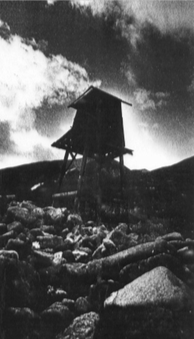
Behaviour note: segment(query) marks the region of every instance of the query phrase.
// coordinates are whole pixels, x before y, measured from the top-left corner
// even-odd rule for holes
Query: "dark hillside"
[[[180,227],[192,228],[194,221],[194,214],[193,210],[194,202],[194,157],[192,157],[172,166],[161,168],[153,171],[137,170],[130,170],[125,167],[124,186],[124,197],[128,207],[128,214],[143,220],[154,218],[164,219],[174,225],[176,229]],[[0,195],[7,195],[14,194],[18,200],[30,199],[43,206],[52,204],[52,194],[58,192],[57,181],[62,163],[62,161],[50,161],[41,162],[10,168],[4,169],[0,171]],[[109,201],[118,196],[120,188],[119,166],[116,161],[103,167],[100,174],[100,180],[103,199]],[[97,166],[95,161],[89,161],[86,168],[86,181],[83,188],[88,194],[95,195],[97,188]],[[76,190],[81,160],[79,159],[75,162],[74,167],[63,180],[61,191],[72,191]]]

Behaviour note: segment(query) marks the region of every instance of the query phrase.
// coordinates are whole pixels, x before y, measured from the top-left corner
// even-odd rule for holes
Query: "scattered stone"
[[[193,248],[189,248],[188,246],[182,248],[177,251],[178,256],[184,264],[194,264],[194,250]]]
[[[74,254],[75,260],[76,262],[80,262],[85,263],[89,261],[90,257],[90,256],[86,251],[78,249],[77,249],[73,251],[72,252],[73,256]]]
[[[106,238],[103,239],[103,244],[108,251],[109,255],[116,253],[116,247],[114,243],[110,239]]]
[[[73,299],[63,298],[62,303],[63,305],[68,307],[70,311],[74,312],[75,305],[75,301]]]
[[[72,323],[63,333],[58,335],[56,339],[94,339],[97,326],[99,322],[100,318],[98,314],[94,312],[90,312],[82,315],[74,319]]]
[[[64,210],[60,208],[55,208],[51,206],[47,207],[46,207],[42,210],[44,210],[44,222],[46,225],[50,225],[63,226],[66,221],[67,216],[66,215],[66,210]]]
[[[50,306],[45,310],[41,313],[41,337],[47,339],[51,339],[55,338],[57,334],[63,331],[70,324],[73,319],[72,313],[69,311],[68,307],[64,306],[61,302],[56,302]]]
[[[86,227],[94,227],[95,224],[94,221],[90,220],[86,222]]]
[[[60,302],[56,302],[54,303],[41,313],[41,316],[42,320],[48,324],[56,325],[55,326],[55,327],[59,326],[64,328],[68,326],[70,323],[72,319],[72,315],[68,307],[64,305]]]
[[[37,208],[36,207],[31,201],[24,201],[22,202],[21,202],[20,206],[21,208],[25,208],[30,211],[32,211]]]
[[[138,235],[136,234],[127,235],[120,230],[118,229],[114,229],[108,236],[108,237],[115,245],[119,251],[126,249],[133,246],[137,245]]]
[[[91,311],[91,305],[87,299],[86,297],[80,297],[76,299],[75,304],[75,310],[76,314],[80,315],[86,313],[87,313]]]
[[[72,264],[75,260],[75,258],[71,250],[65,250],[67,251],[63,251],[63,258],[67,260],[67,262],[72,262]]]
[[[72,230],[75,226],[79,225],[77,226],[81,226],[83,222],[81,216],[77,214],[69,214],[67,218],[66,225],[69,229],[70,230]]]
[[[49,235],[37,236],[37,241],[39,242],[40,246],[41,249],[50,248],[54,249],[58,247],[63,245],[63,238],[61,236],[51,235],[51,234]]]
[[[42,224],[41,229],[44,233],[52,234],[55,235],[56,233],[55,227],[51,225],[43,225]]]
[[[4,322],[4,330],[5,338],[36,338],[38,332],[39,324],[39,318],[37,314],[32,310],[29,308],[25,307],[21,308],[17,307],[9,307],[6,311]]]
[[[115,230],[117,231],[121,231],[123,233],[127,235],[128,233],[129,228],[127,224],[123,223],[119,224],[118,226],[116,226]]]
[[[16,232],[17,233],[18,233],[22,232],[24,227],[23,226],[21,223],[22,222],[20,222],[15,221],[7,225],[7,227],[8,231],[12,231],[12,230]]]
[[[0,223],[0,235],[2,235],[8,231],[7,226],[5,223]]]
[[[6,258],[12,259],[19,260],[19,254],[14,250],[0,250],[0,256],[2,256]]]
[[[6,222],[9,223],[16,221],[22,222],[21,223],[25,226],[29,226],[34,223],[36,219],[35,216],[31,216],[31,212],[26,208],[18,206],[12,206],[7,209]]]
[[[40,250],[33,250],[34,260],[34,264],[35,264],[37,268],[48,267],[52,265],[54,257],[54,255],[46,253]]]
[[[47,290],[47,294],[49,297],[52,303],[58,302],[62,302],[63,299],[67,297],[67,292],[62,289],[59,288],[55,289],[54,287],[50,286],[48,286]]]
[[[66,250],[72,250],[74,246],[74,240],[72,238],[68,237],[63,241],[63,248],[64,252]]]
[[[0,247],[1,247],[5,246],[9,239],[12,239],[16,238],[16,234],[15,231],[12,230],[12,231],[7,232],[0,236]]]
[[[69,229],[67,228],[66,228],[61,231],[61,235],[63,238],[64,240],[69,232]]]
[[[35,238],[38,236],[43,236],[43,231],[39,228],[34,228],[30,230],[30,234]]]
[[[7,250],[12,250],[16,251],[19,255],[20,260],[23,260],[30,254],[31,250],[31,243],[27,241],[23,241],[19,239],[9,239],[5,248]]]

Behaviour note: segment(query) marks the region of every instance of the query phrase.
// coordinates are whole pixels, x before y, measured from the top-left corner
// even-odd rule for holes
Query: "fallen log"
[[[66,264],[62,265],[60,272],[62,276],[68,283],[69,286],[72,286],[72,282],[82,282],[88,284],[94,283],[102,280],[103,279],[109,279],[118,280],[120,270],[125,266],[131,263],[146,259],[160,253],[174,254],[175,252],[174,248],[167,242],[161,239],[154,242],[150,242],[138,245],[125,250],[104,258],[98,259],[91,261],[86,264]]]

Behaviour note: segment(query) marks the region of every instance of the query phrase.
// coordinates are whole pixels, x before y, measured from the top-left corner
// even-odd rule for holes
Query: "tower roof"
[[[76,109],[81,108],[92,105],[93,106],[97,105],[100,102],[98,101],[104,102],[108,102],[112,101],[112,102],[116,101],[119,102],[132,106],[132,104],[125,101],[111,94],[93,86],[90,86],[84,93],[68,106]]]

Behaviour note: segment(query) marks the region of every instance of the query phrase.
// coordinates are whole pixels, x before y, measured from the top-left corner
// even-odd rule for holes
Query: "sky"
[[[0,1],[0,168],[15,166],[21,164],[45,160],[63,159],[64,151],[51,147],[51,144],[64,134],[72,125],[75,111],[66,107],[92,84],[122,99],[132,103],[132,107],[122,105],[126,147],[134,150],[134,156],[126,155],[124,159],[125,165],[132,169],[153,169],[173,164],[194,155],[194,20],[194,1],[126,0],[71,0],[67,1],[50,0],[46,1]]]

